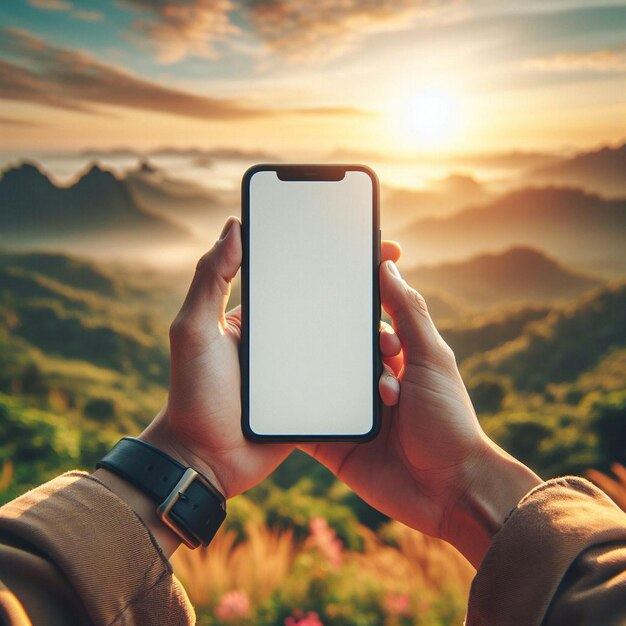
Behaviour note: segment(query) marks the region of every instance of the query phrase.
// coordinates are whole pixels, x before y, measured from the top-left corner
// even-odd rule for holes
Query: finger
[[[404,365],[404,357],[402,352],[397,355],[389,357],[383,357],[382,361],[384,365],[388,366],[392,371],[397,378],[400,378]]]
[[[240,225],[238,218],[231,216],[227,221],[219,238],[210,251],[203,256],[198,263],[195,274],[181,311],[187,319],[195,317],[205,320],[224,321],[224,314],[230,292],[230,285],[241,264],[242,254],[242,247]]]
[[[381,352],[384,357],[391,357],[397,355],[402,349],[401,343],[392,326],[385,322],[381,322],[380,339],[380,346]]]
[[[240,304],[235,307],[226,313],[226,316],[230,318],[241,320],[241,304]]]
[[[238,341],[241,339],[242,328],[241,315],[241,305],[238,305],[226,313],[225,317],[228,330],[229,330]]]
[[[385,367],[384,371],[379,381],[379,392],[383,403],[387,406],[394,406],[399,401],[400,391],[400,383],[389,368]]]
[[[383,262],[389,260],[396,262],[400,259],[402,252],[401,247],[399,243],[391,240],[383,240],[381,243],[381,261]]]
[[[408,285],[401,276],[395,264],[391,261],[387,261],[381,264],[380,277],[381,301],[386,312],[391,316],[393,325],[400,340],[404,351],[404,358],[406,363],[417,363],[426,358],[430,358],[437,352],[443,354],[445,347],[449,351],[439,334],[431,318],[424,298],[415,290]]]

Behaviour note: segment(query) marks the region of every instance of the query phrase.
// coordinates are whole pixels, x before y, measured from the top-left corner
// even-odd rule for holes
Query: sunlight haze
[[[565,150],[619,141],[626,136],[626,64],[624,48],[626,8],[622,3],[575,2],[541,3],[485,2],[399,3],[393,12],[367,4],[347,3],[339,10],[328,4],[282,2],[266,5],[280,11],[284,22],[279,29],[262,3],[191,4],[183,18],[140,1],[55,3],[20,0],[0,6],[0,58],[6,65],[0,97],[0,131],[3,151],[58,150],[90,147],[225,146],[263,146],[288,153],[306,150],[320,154],[339,148],[366,150],[373,146],[389,154],[413,152],[457,152],[518,149]],[[454,89],[430,87],[442,83]]]

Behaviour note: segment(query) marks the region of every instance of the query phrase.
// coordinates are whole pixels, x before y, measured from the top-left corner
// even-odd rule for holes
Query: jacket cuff
[[[466,621],[467,626],[494,626],[504,624],[511,626],[540,626],[562,579],[570,566],[581,553],[591,546],[625,539],[624,513],[600,490],[584,479],[577,477],[563,477],[550,480],[536,487],[523,498],[493,540],[472,583]]]
[[[75,471],[66,473],[10,502],[0,509],[0,529],[22,539],[40,551],[62,571],[82,601],[94,624],[195,624],[195,614],[184,590],[173,575],[171,566],[148,529],[128,505],[90,474]]]

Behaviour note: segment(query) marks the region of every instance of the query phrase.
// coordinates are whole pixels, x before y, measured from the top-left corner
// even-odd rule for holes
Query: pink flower
[[[391,615],[402,616],[407,616],[411,614],[410,607],[410,597],[406,594],[396,594],[391,592],[386,595],[385,602],[385,606],[387,610]]]
[[[296,609],[293,614],[293,616],[287,617],[284,622],[285,626],[323,626],[322,622],[321,622],[317,613],[311,611],[304,615],[302,609]]]
[[[237,590],[233,590],[222,597],[215,610],[216,617],[227,622],[233,622],[250,615],[250,603],[247,596],[244,591]]]
[[[336,537],[335,531],[328,524],[325,518],[321,516],[315,516],[310,521],[310,534],[307,540],[307,544],[312,546],[321,552],[328,560],[332,567],[336,568],[340,566],[342,562],[343,543]]]

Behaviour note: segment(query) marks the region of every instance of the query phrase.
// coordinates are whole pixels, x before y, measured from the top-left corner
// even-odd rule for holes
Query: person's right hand
[[[507,512],[533,487],[541,482],[537,476],[494,444],[482,430],[461,377],[452,351],[443,340],[432,321],[424,299],[402,279],[394,263],[388,259],[380,267],[380,284],[382,304],[391,317],[394,328],[384,327],[381,333],[381,347],[389,376],[381,380],[379,388],[385,406],[381,431],[376,439],[366,444],[328,444],[304,445],[300,447],[324,464],[366,501],[385,514],[425,533],[445,539],[454,545],[477,567],[493,536],[502,523]]]

